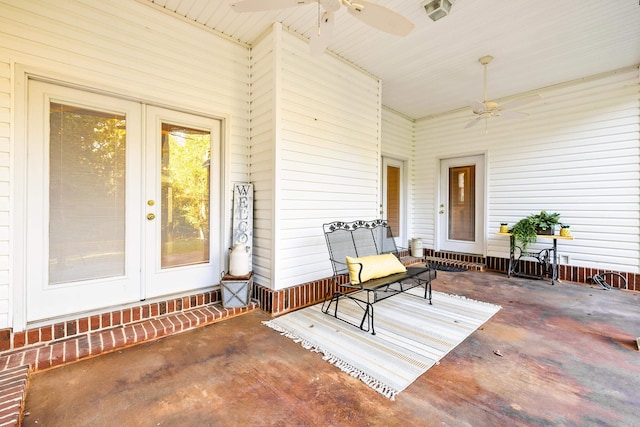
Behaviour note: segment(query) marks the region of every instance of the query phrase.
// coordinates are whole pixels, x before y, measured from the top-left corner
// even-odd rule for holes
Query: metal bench
[[[398,250],[391,229],[386,220],[370,220],[372,221],[334,222],[324,224],[323,228],[333,270],[332,286],[328,289],[322,308],[323,312],[334,317],[375,335],[374,320],[374,304],[387,298],[417,287],[424,287],[424,298],[432,303],[431,281],[436,277],[436,270],[426,267],[410,266],[406,268],[406,272],[393,274],[383,277],[368,280],[358,284],[352,284],[349,280],[349,270],[346,257],[356,258],[373,255],[392,254],[399,258]],[[346,298],[354,302],[363,313],[358,325],[345,317],[340,317],[339,302]],[[363,265],[359,264],[359,278],[362,271]]]

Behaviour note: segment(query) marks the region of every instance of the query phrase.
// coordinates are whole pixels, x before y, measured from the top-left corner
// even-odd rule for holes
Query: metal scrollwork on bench
[[[361,220],[350,222],[344,222],[336,221],[330,224],[327,228],[328,231],[344,230],[351,231],[360,228],[372,229],[379,226],[387,227],[387,220],[376,219],[378,220],[366,221]]]

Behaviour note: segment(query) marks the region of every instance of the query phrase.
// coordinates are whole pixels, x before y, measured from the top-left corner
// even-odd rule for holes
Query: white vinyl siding
[[[10,165],[11,107],[11,66],[6,62],[0,61],[0,329],[10,324],[9,318],[10,312],[10,302],[11,294],[9,285],[10,257],[9,259],[10,236]]]
[[[508,241],[493,234],[501,220],[513,223],[521,217],[542,209],[560,212],[577,240],[559,245],[560,253],[570,256],[570,265],[638,272],[640,251],[640,99],[637,68],[539,90],[544,99],[521,109],[532,114],[527,120],[489,121],[486,134],[483,122],[464,130],[472,115],[469,108],[415,121],[381,107],[382,81],[328,53],[316,58],[309,56],[307,42],[276,25],[253,48],[231,41],[228,37],[163,12],[162,8],[132,0],[0,1],[0,246],[0,328],[12,326],[23,306],[16,296],[23,292],[20,273],[10,269],[23,250],[14,238],[25,231],[19,196],[22,177],[15,169],[26,134],[21,122],[11,123],[24,105],[24,90],[18,82],[23,72],[138,101],[223,119],[223,236],[220,244],[225,249],[230,243],[233,183],[251,181],[254,185],[254,267],[257,283],[277,290],[330,276],[330,265],[321,226],[326,221],[378,218],[380,201],[380,155],[409,160],[409,237],[421,237],[427,249],[435,247],[438,198],[438,163],[441,158],[483,153],[487,156],[487,255],[508,257]]]
[[[501,221],[507,221],[511,225],[524,216],[544,210],[561,213],[561,221],[570,224],[575,241],[559,243],[558,253],[569,256],[569,264],[612,270],[638,272],[640,251],[640,171],[639,124],[640,111],[638,69],[631,69],[540,90],[543,100],[520,108],[531,115],[525,120],[489,120],[486,129],[483,121],[468,130],[463,127],[472,117],[469,111],[459,111],[418,121],[416,125],[417,144],[416,163],[421,165],[416,176],[416,183],[426,194],[416,202],[415,230],[423,230],[432,244],[434,236],[428,232],[433,226],[432,218],[438,202],[435,179],[438,158],[481,152],[488,152],[487,185],[487,254],[491,256],[508,257],[508,240],[495,235]],[[539,242],[535,247],[549,247]]]
[[[328,54],[315,58],[310,56],[308,43],[274,25],[273,40],[262,40],[255,49],[253,69],[253,100],[259,107],[253,110],[254,117],[252,159],[257,151],[265,154],[262,165],[252,163],[252,180],[258,189],[266,182],[272,183],[273,210],[271,234],[257,232],[256,247],[265,245],[271,236],[278,236],[272,243],[272,270],[269,279],[265,271],[259,282],[277,290],[330,275],[327,250],[322,232],[322,224],[334,220],[370,219],[376,217],[379,203],[380,169],[380,81]],[[258,128],[268,129],[267,120],[260,124],[255,123],[256,115],[262,117],[269,105],[275,106],[272,115],[273,149],[261,148],[267,141],[267,133]],[[263,67],[276,66],[276,79],[256,78],[267,74]],[[262,58],[268,43],[273,49],[274,61]],[[264,176],[259,172],[264,169],[273,160],[272,176]],[[256,212],[256,217],[265,218],[263,226],[267,227],[267,213]],[[270,95],[276,98],[271,102],[265,100]],[[273,84],[271,92],[263,86]]]
[[[376,217],[379,202],[380,116],[380,84],[379,80],[327,54],[317,58],[308,56],[308,44],[289,34],[285,34],[283,50],[281,77],[282,90],[281,95],[282,131],[279,143],[279,186],[278,261],[276,290],[315,279],[328,273],[327,253],[321,226],[323,222]]]
[[[209,116],[225,119],[223,158],[223,168],[225,188],[223,206],[224,218],[220,244],[226,250],[230,243],[232,183],[248,181],[250,63],[249,48],[198,25],[177,19],[153,7],[129,0],[115,0],[107,2],[84,0],[49,2],[48,1],[0,2],[0,163],[0,185],[0,328],[10,326],[7,285],[8,195],[8,149],[23,143],[20,139],[9,145],[9,89],[15,87],[15,82],[9,80],[9,64],[16,64],[17,73],[24,72],[116,96]],[[11,293],[23,293],[22,287],[14,281]],[[24,129],[16,129],[16,135],[24,137]],[[12,230],[12,236],[20,235],[21,230]],[[19,92],[15,96],[25,96]]]
[[[382,113],[382,156],[398,160],[405,162],[405,177],[403,177],[406,189],[404,188],[406,200],[403,207],[406,208],[406,231],[412,230],[414,188],[413,186],[415,169],[414,154],[415,145],[414,126],[414,121],[399,113],[387,108],[383,108]],[[408,247],[408,242],[403,242],[402,246]],[[394,233],[400,235],[399,231],[394,231]],[[409,235],[409,239],[413,236]]]
[[[399,113],[387,108],[382,108],[382,151],[383,155],[403,160],[410,159],[413,157],[414,144],[415,140],[414,133],[414,121]]]
[[[250,180],[254,186],[254,213],[253,268],[256,282],[265,286],[270,286],[273,255],[273,232],[274,210],[275,150],[274,152],[276,96],[274,41],[274,33],[269,33],[256,45],[252,48],[251,81],[251,139],[250,164]]]

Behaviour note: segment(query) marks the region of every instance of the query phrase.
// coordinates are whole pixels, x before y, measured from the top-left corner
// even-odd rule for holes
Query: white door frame
[[[480,153],[455,157],[439,158],[439,199],[436,210],[438,236],[437,241],[437,250],[486,255],[486,241],[485,236],[486,226],[485,222],[486,214],[486,153]],[[461,166],[475,164],[476,168],[475,177],[476,187],[475,204],[475,242],[458,241],[448,239],[448,221],[449,205],[448,201],[449,187],[449,178],[448,173],[450,167]]]

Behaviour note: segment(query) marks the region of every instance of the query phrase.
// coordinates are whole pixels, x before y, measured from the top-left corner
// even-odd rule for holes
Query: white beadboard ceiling
[[[334,33],[328,49],[383,80],[383,104],[411,118],[416,119],[468,106],[470,99],[482,100],[482,68],[477,59],[490,54],[495,58],[488,67],[488,98],[501,100],[549,86],[640,64],[640,6],[637,0],[598,1],[594,0],[456,0],[449,15],[435,22],[428,18],[419,0],[377,0],[382,4],[403,14],[415,24],[414,30],[404,38],[386,34],[367,26],[348,14],[344,7],[336,13]],[[236,0],[137,0],[205,26],[240,42],[251,45],[277,20],[286,28],[307,38],[317,29],[317,3],[276,11],[237,14],[229,5]]]

